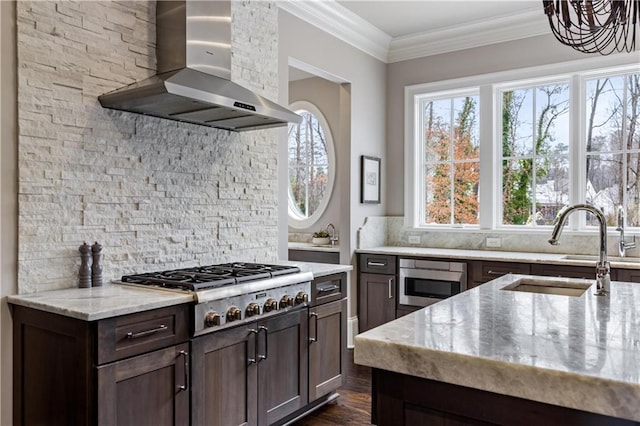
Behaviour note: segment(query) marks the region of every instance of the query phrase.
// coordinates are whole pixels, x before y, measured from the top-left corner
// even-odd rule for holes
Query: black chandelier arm
[[[585,53],[598,53],[605,55],[615,52],[630,52],[635,50],[636,39],[640,32],[637,28],[640,24],[640,0],[543,0],[543,8],[554,36],[563,44]]]

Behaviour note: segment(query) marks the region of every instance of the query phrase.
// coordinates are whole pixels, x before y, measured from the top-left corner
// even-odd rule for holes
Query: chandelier
[[[556,38],[562,43],[584,53],[598,53],[607,55],[615,51],[621,52],[623,51],[630,52],[635,49],[636,37],[636,31],[640,23],[640,0],[552,0],[543,2],[544,11],[548,18],[551,29]]]

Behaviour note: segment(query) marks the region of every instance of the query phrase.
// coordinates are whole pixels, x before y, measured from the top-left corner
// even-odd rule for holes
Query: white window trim
[[[500,114],[496,112],[496,87],[505,87],[523,80],[540,81],[558,80],[561,76],[570,77],[571,107],[575,108],[586,97],[583,88],[583,80],[596,77],[600,74],[612,74],[632,71],[640,73],[640,67],[634,55],[624,54],[605,56],[515,70],[442,81],[405,86],[404,91],[405,118],[404,123],[404,213],[404,227],[410,229],[434,229],[449,230],[475,228],[481,231],[548,232],[548,226],[540,226],[534,227],[501,225],[497,214],[500,201],[495,195],[495,190],[501,183],[501,177],[496,173],[486,173],[486,169],[493,171],[500,156],[498,150],[499,144],[495,143],[496,131],[500,125]],[[489,112],[493,120],[479,120],[480,147],[480,206],[491,206],[480,210],[479,225],[419,225],[420,216],[419,205],[421,187],[416,176],[418,172],[420,149],[414,142],[418,136],[420,120],[418,106],[420,97],[447,91],[453,93],[462,89],[467,91],[476,88],[480,94],[479,117],[486,117]],[[569,199],[579,200],[582,195],[580,191],[584,189],[583,176],[585,172],[582,167],[572,167]],[[574,135],[584,139],[584,130],[580,128],[579,121],[570,117],[570,140],[575,140]],[[570,144],[569,161],[579,165],[582,148],[573,148],[574,144]],[[584,231],[584,217],[570,222],[572,231]]]
[[[288,193],[288,225],[294,229],[301,230],[310,228],[317,223],[324,213],[331,199],[335,180],[336,163],[335,154],[335,149],[331,129],[325,117],[316,105],[308,101],[303,100],[290,103],[289,108],[295,111],[302,110],[306,110],[315,116],[324,130],[327,141],[328,179],[326,193],[315,212],[307,218],[299,219],[295,212],[296,208],[292,201],[290,186],[287,182]],[[289,171],[289,166],[287,163],[287,176]]]

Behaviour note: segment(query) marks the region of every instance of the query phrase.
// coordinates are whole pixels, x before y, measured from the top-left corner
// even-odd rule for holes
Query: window
[[[478,224],[478,213],[479,153],[477,111],[478,95],[468,94],[451,97],[447,95],[443,98],[425,97],[420,100],[422,116],[421,147],[421,156],[423,160],[424,178],[424,187],[421,192],[423,209],[421,209],[421,222],[429,224]]]
[[[589,63],[602,63],[606,60],[578,62],[405,87],[405,97],[407,116],[405,132],[405,222],[410,228],[429,227],[529,230],[551,226],[560,208],[566,204],[588,203],[600,208],[611,226],[616,226],[616,210],[619,205],[625,206],[628,226],[640,227],[640,70],[636,64],[618,65],[614,68],[594,70]],[[574,215],[570,220],[571,229],[587,229],[597,225],[591,215]]]
[[[335,169],[334,153],[331,133],[324,117],[314,105],[304,100],[291,105],[292,109],[303,117],[301,124],[289,126],[288,141],[289,191],[289,208],[290,226],[297,228],[305,228],[314,224],[324,211],[330,198],[333,185]]]
[[[552,224],[559,209],[569,202],[569,82],[560,82],[549,84],[500,90],[502,130],[501,141],[502,225],[527,225],[532,226]]]
[[[586,140],[586,184],[584,196],[586,201],[600,208],[605,213],[608,225],[616,225],[616,208],[620,205],[625,207],[628,226],[640,226],[640,201],[639,197],[640,169],[640,74],[631,74],[586,79],[586,104],[584,121]],[[597,226],[594,219],[587,224]]]

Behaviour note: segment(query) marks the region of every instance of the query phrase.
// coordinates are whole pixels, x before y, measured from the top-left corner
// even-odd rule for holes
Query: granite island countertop
[[[195,302],[194,293],[164,289],[157,287],[144,287],[118,284],[114,283],[107,283],[101,287],[83,288],[72,288],[16,295],[7,296],[8,303],[18,305],[87,321],[92,321],[186,303]],[[352,265],[345,265],[290,261],[278,261],[277,264],[285,264],[298,266],[302,272],[311,272],[314,278],[351,270]]]
[[[610,295],[606,297],[594,296],[594,285],[578,297],[502,290],[519,279],[531,276],[507,275],[358,335],[355,339],[355,363],[376,368],[560,406],[632,420],[640,421],[640,284],[612,282]],[[560,280],[552,277],[534,277],[552,280]]]
[[[457,249],[435,248],[404,246],[380,246],[364,249],[357,249],[355,253],[382,254],[402,256],[444,258],[462,260],[474,260],[531,263],[584,266],[595,266],[598,259],[598,255],[583,255],[567,254],[520,252],[489,250]],[[612,268],[629,269],[640,269],[640,258],[609,256],[608,260]]]

